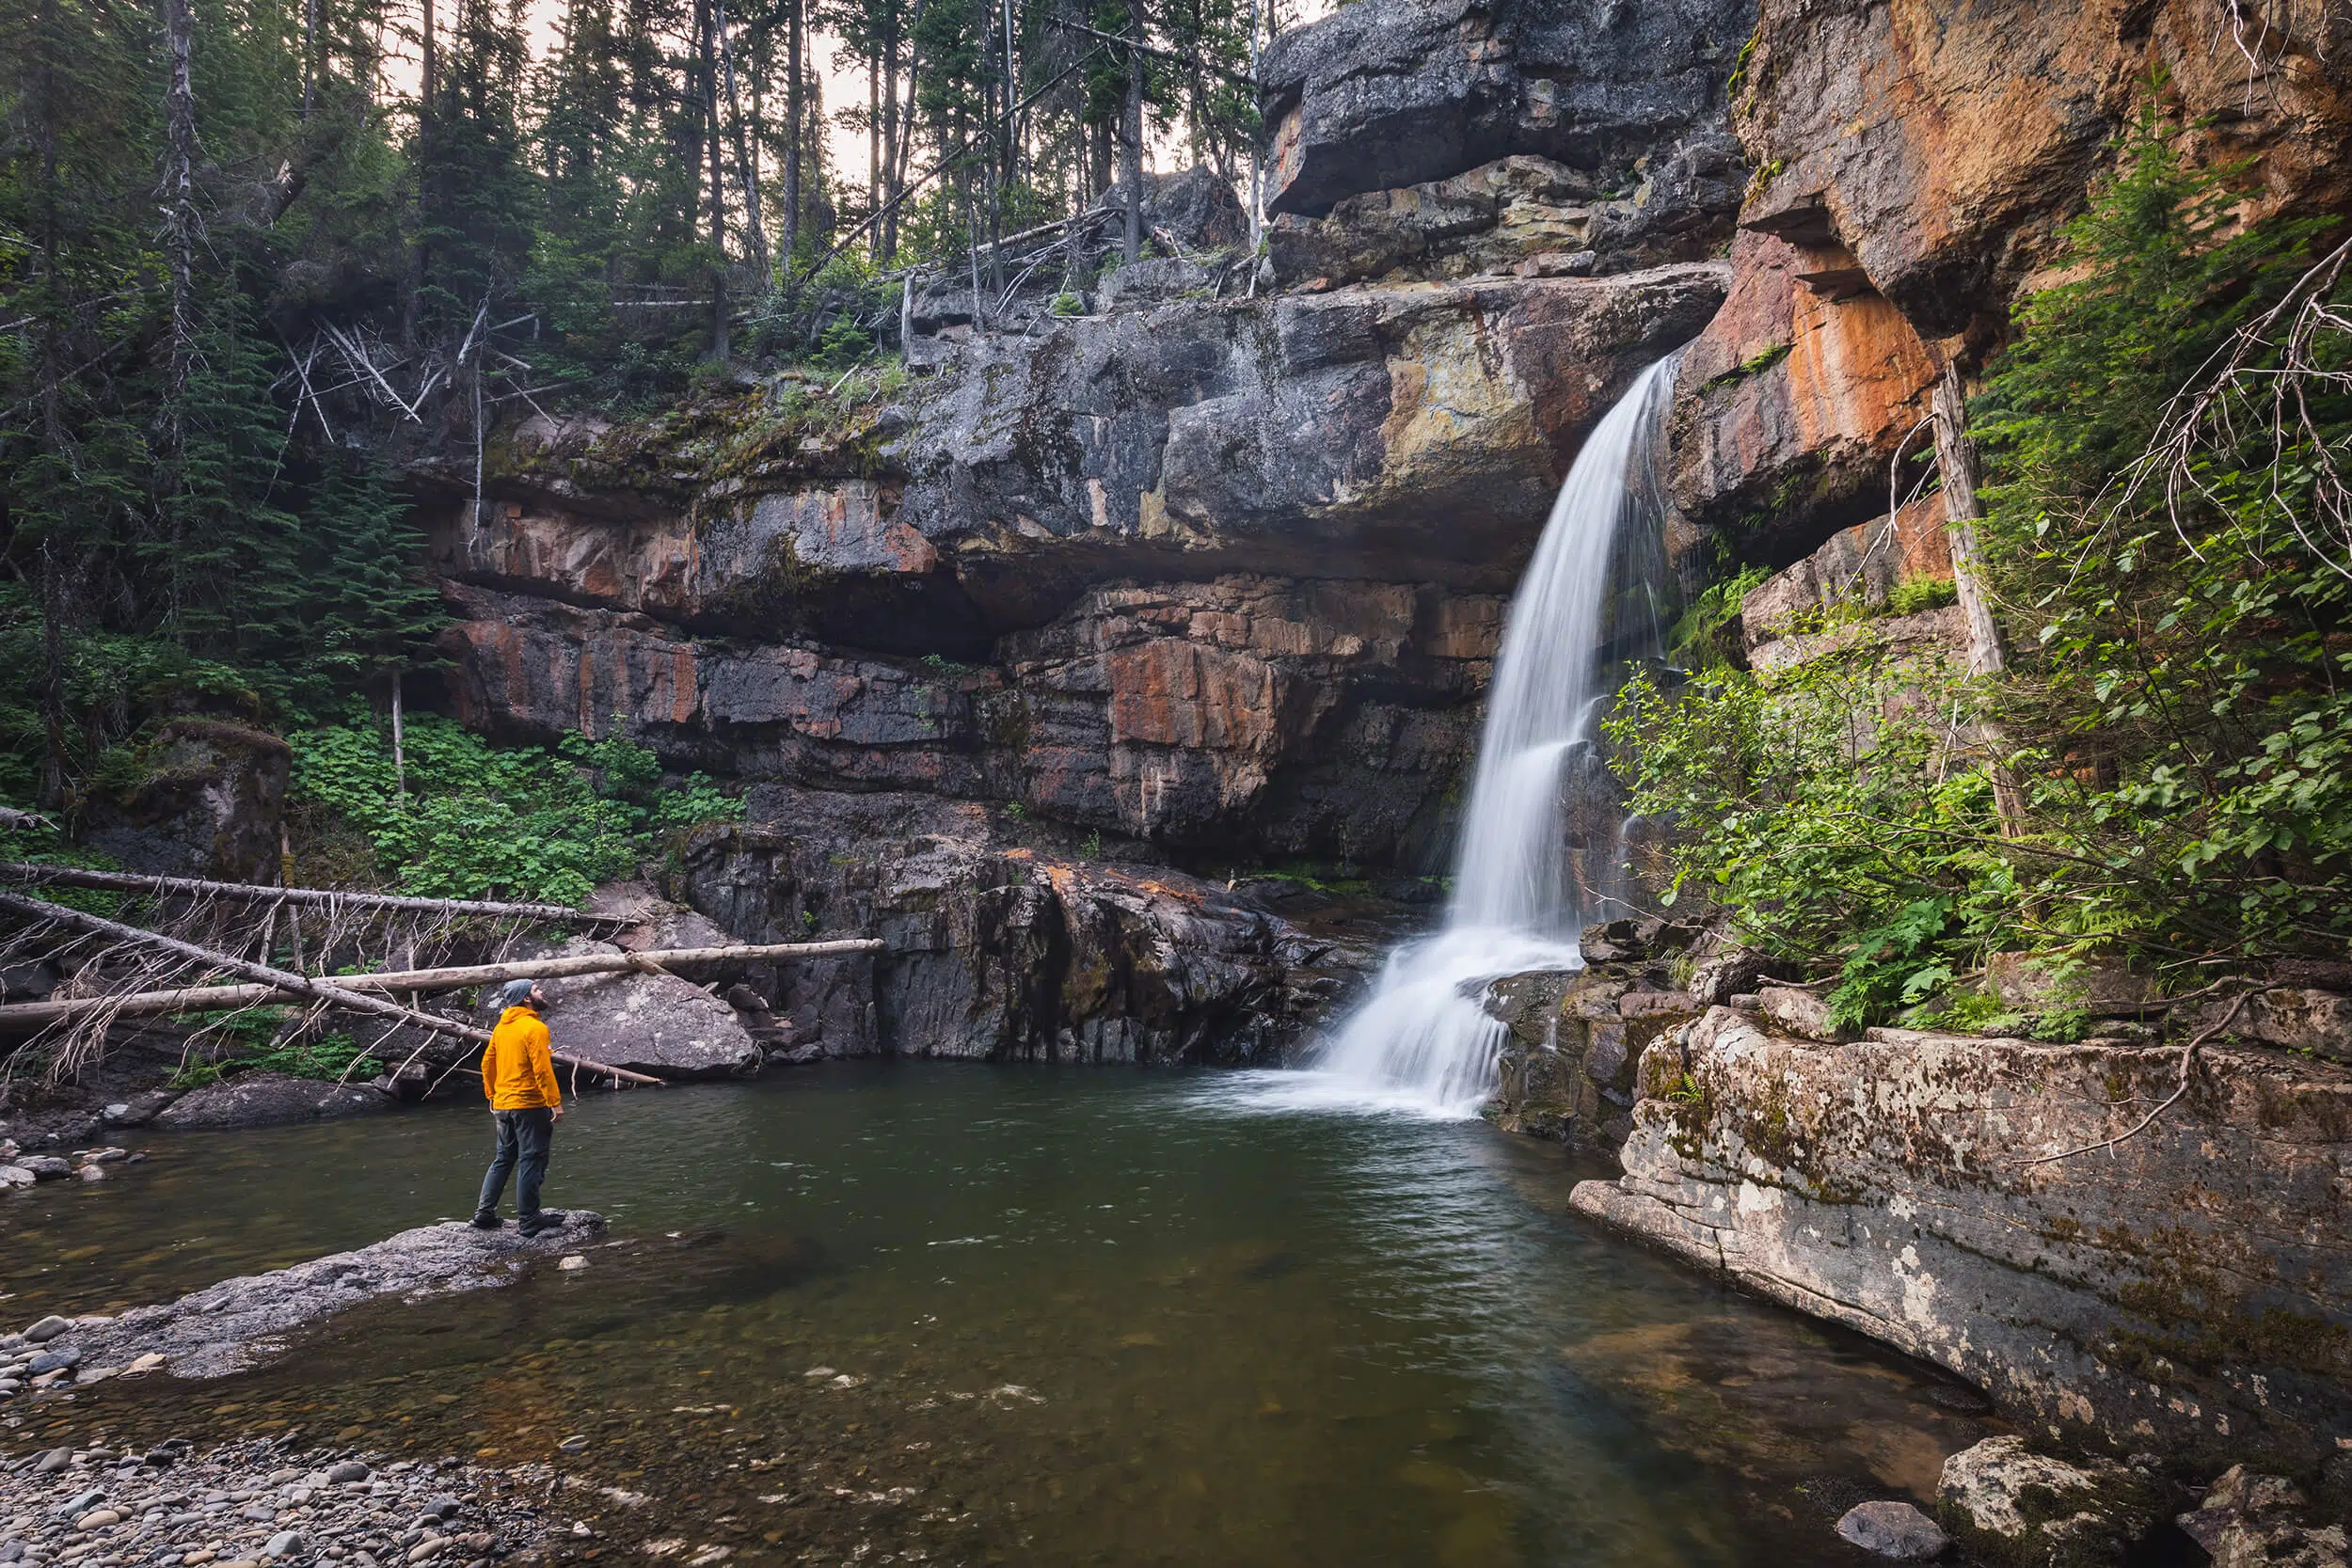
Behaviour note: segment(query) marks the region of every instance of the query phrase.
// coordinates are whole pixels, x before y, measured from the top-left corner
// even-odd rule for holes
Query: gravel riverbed
[[[300,1449],[262,1439],[230,1443],[199,1454],[180,1440],[137,1451],[53,1449],[0,1460],[0,1568],[243,1568],[329,1562],[363,1568],[431,1563],[439,1568],[485,1568],[501,1559],[537,1560],[550,1543],[584,1531],[544,1510],[548,1481],[453,1463],[379,1462],[347,1451]]]

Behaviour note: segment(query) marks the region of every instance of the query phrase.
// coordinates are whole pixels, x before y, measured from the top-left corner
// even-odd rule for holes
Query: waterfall
[[[1672,357],[1647,369],[1593,432],[1565,481],[1510,611],[1494,673],[1450,904],[1440,931],[1392,952],[1373,993],[1343,1024],[1319,1063],[1327,1088],[1434,1115],[1474,1115],[1489,1092],[1503,1031],[1476,1003],[1486,981],[1529,969],[1577,967],[1579,929],[1622,892],[1622,836],[1596,744],[1596,727],[1613,688],[1602,677],[1619,658],[1659,649],[1658,617],[1649,596],[1663,577],[1657,546],[1656,445],[1676,364]],[[1590,848],[1569,844],[1568,817],[1585,818]]]

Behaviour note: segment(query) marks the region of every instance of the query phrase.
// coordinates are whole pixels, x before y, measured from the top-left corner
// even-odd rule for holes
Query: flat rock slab
[[[377,1243],[267,1273],[228,1279],[167,1304],[135,1308],[116,1319],[80,1320],[49,1342],[49,1349],[80,1351],[80,1378],[105,1368],[127,1369],[143,1355],[164,1356],[163,1369],[179,1377],[210,1378],[233,1374],[282,1352],[291,1332],[352,1307],[392,1294],[410,1299],[510,1284],[538,1259],[551,1261],[602,1237],[606,1221],[594,1212],[575,1211],[558,1227],[528,1239],[514,1228],[481,1231],[461,1221],[407,1229]]]
[[[152,1117],[153,1126],[174,1131],[239,1129],[291,1123],[375,1112],[390,1108],[393,1102],[374,1088],[334,1084],[268,1072],[251,1072],[199,1088],[178,1099]]]

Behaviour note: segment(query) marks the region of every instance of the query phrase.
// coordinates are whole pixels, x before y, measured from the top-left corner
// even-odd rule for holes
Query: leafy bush
[[[2249,427],[2202,448],[2178,503],[2118,479],[2152,446],[2179,389],[2300,273],[2312,226],[2294,220],[2241,230],[2231,172],[2186,168],[2152,115],[2122,147],[2119,171],[2068,231],[2071,279],[2026,301],[1972,412],[1988,458],[1990,515],[1982,531],[1991,592],[2012,650],[2003,677],[1971,681],[1943,663],[1890,660],[1866,626],[1844,654],[1767,677],[1721,669],[1675,694],[1640,680],[1625,691],[1613,733],[1637,755],[1633,807],[1676,821],[1674,895],[1714,897],[1756,945],[1791,962],[1838,962],[1837,1016],[1867,1023],[1955,987],[1991,952],[2020,947],[2065,958],[2122,951],[2176,970],[2265,953],[2343,953],[2352,935],[2352,655],[2345,617],[2352,575],[2309,542],[2316,455],[2290,433]],[[2303,387],[2320,440],[2352,439],[2352,394],[2325,381]],[[2318,347],[2323,371],[2352,370],[2344,332]],[[2027,1021],[2047,1038],[2080,1031],[2078,1015]],[[1897,612],[1943,589],[1899,589]],[[1737,582],[1709,610],[1719,625]]]
[[[314,1037],[301,1037],[282,1044],[250,1043],[257,1037],[265,1040],[282,1024],[284,1009],[263,1008],[242,1013],[225,1023],[246,1048],[237,1054],[220,1059],[189,1061],[171,1078],[169,1087],[183,1091],[203,1086],[237,1072],[261,1071],[329,1082],[339,1081],[359,1069],[369,1053],[349,1036],[339,1033]]]
[[[406,795],[397,790],[389,736],[369,721],[294,734],[295,798],[326,808],[361,832],[373,846],[378,870],[407,892],[440,897],[500,897],[580,904],[598,882],[628,874],[651,849],[654,836],[710,821],[739,818],[743,807],[701,773],[664,789],[659,761],[648,748],[617,736],[600,741],[569,735],[553,750],[493,747],[448,719],[421,715],[405,732]]]
[[[1889,593],[1886,604],[1886,613],[1896,616],[1905,616],[1948,607],[1957,601],[1956,578],[1946,577],[1913,577],[1899,581]]]

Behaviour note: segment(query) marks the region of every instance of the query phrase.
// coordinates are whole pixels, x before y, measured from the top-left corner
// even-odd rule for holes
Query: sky
[[[826,114],[846,106],[864,103],[866,87],[863,66],[834,64],[839,40],[827,32],[811,30],[811,58],[822,73]],[[865,132],[829,123],[832,160],[836,176],[853,189],[865,186],[870,176],[869,145]],[[563,0],[529,0],[525,8],[533,62],[551,53],[558,40]],[[418,67],[413,53],[387,60],[386,76],[396,90],[414,92]],[[1288,0],[1282,9],[1293,26],[1318,18],[1330,10],[1337,0]],[[1165,137],[1148,149],[1147,166],[1162,169],[1176,166],[1184,152]],[[417,25],[413,12],[408,25]]]

